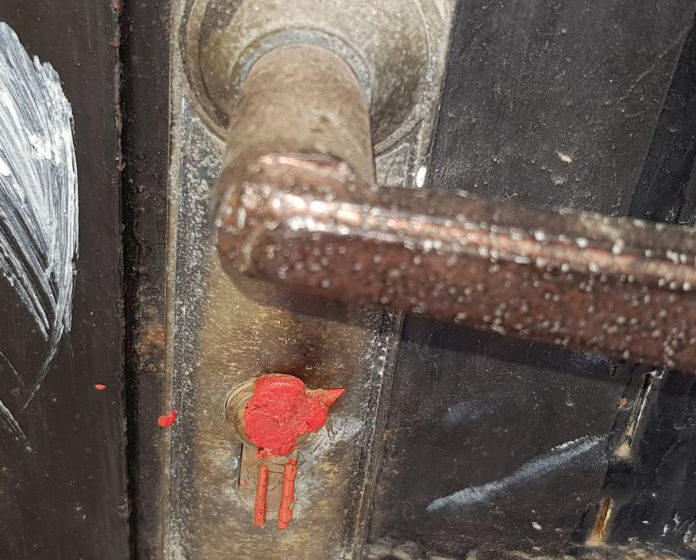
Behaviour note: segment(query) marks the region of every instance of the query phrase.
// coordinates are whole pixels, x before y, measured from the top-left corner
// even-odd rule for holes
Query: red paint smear
[[[100,391],[104,391],[106,388],[106,386],[102,384],[95,384],[94,386],[95,390]]]
[[[177,416],[176,411],[172,411],[169,415],[163,415],[159,416],[158,421],[158,426],[163,429],[172,426],[176,422]]]
[[[308,395],[319,400],[327,409],[330,409],[344,393],[346,391],[343,389],[334,389],[330,390],[322,389],[318,389],[314,390],[307,391]]]
[[[293,459],[288,461],[284,467],[284,476],[282,492],[282,497],[278,515],[278,525],[279,529],[286,529],[293,517],[294,495],[295,481],[298,468],[297,461]]]
[[[260,466],[255,498],[254,517],[254,522],[257,527],[264,527],[266,520],[267,496],[267,492],[269,472],[268,466],[264,464]]]
[[[304,384],[300,379],[287,375],[266,375],[257,379],[254,385],[253,393],[244,410],[245,433],[248,440],[259,449],[258,458],[269,456],[285,456],[294,452],[297,439],[310,432],[317,432],[326,422],[328,410],[345,391],[341,389],[306,391]]]

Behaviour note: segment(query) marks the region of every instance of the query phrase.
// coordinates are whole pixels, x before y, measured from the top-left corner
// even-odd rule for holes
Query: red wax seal
[[[293,453],[298,439],[310,432],[317,432],[326,422],[328,411],[343,393],[343,389],[326,390],[322,389],[308,391],[302,381],[294,376],[274,374],[260,377],[255,381],[252,395],[246,405],[244,413],[245,427],[245,434],[248,440],[258,448],[261,456],[285,456]]]

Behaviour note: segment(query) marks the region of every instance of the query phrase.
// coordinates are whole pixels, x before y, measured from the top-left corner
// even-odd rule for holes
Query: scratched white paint
[[[26,436],[10,410],[0,400],[0,421],[13,433],[15,437],[25,442],[27,442]]]
[[[18,373],[31,385],[24,407],[30,402],[46,376],[64,333],[70,330],[75,267],[78,239],[78,209],[76,163],[73,141],[71,107],[62,90],[58,73],[47,63],[41,63],[37,57],[31,59],[10,27],[0,21],[0,274],[6,277],[47,343],[46,356],[39,371]],[[0,402],[0,416],[15,434],[23,436],[19,426],[9,409]]]
[[[436,512],[444,510],[460,509],[480,503],[489,501],[493,497],[511,486],[531,480],[549,473],[575,459],[595,450],[605,439],[601,436],[583,436],[583,437],[555,446],[547,453],[531,460],[523,465],[516,471],[510,475],[499,480],[479,486],[469,487],[445,497],[439,498],[431,502],[427,507],[427,512]]]
[[[682,518],[677,510],[672,517],[672,521],[665,524],[663,528],[661,536],[665,537],[669,535],[675,535],[682,538],[681,539],[684,544],[692,548],[696,547],[696,518],[689,516]]]

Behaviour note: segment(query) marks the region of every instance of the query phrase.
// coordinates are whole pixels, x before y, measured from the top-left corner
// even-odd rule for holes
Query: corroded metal
[[[226,161],[229,166],[248,152],[261,149],[265,151],[328,153],[350,164],[363,177],[370,178],[374,177],[374,162],[370,132],[369,106],[359,82],[347,64],[339,57],[324,49],[311,46],[290,46],[273,50],[259,59],[250,72],[245,82],[240,101],[230,113],[231,125],[228,139]]]
[[[375,187],[368,106],[357,78],[338,56],[314,46],[278,48],[259,58],[244,83],[241,100],[231,112],[232,126],[225,167],[217,188],[217,245],[225,271],[280,283],[297,290],[347,302],[372,304],[553,344],[583,348],[619,358],[696,370],[696,302],[690,292],[696,284],[696,238],[692,230],[567,211],[535,210],[500,201],[479,199],[465,194]],[[264,290],[248,292],[257,299]]]
[[[372,136],[378,153],[395,145],[414,130],[437,103],[439,84],[445,69],[446,37],[455,2],[451,0],[350,0],[256,0],[252,1],[210,0],[190,0],[180,41],[189,79],[202,115],[219,136],[226,137],[234,110],[249,71],[259,59],[275,49],[299,44],[321,48],[333,53],[345,61],[357,78],[370,104],[370,115],[373,123]]]
[[[369,509],[370,488],[383,416],[399,330],[398,318],[374,309],[298,297],[277,286],[265,286],[259,295],[268,306],[247,298],[222,270],[211,240],[214,230],[209,210],[210,190],[222,167],[221,144],[199,120],[186,100],[173,101],[173,161],[180,161],[171,184],[175,215],[172,221],[171,314],[167,336],[171,372],[169,401],[179,413],[178,430],[170,431],[169,480],[164,541],[167,557],[225,559],[233,549],[237,557],[276,560],[291,558],[356,558],[364,540],[362,519]],[[255,64],[245,84],[256,87],[267,103],[256,102],[247,94],[245,107],[259,109],[252,120],[235,114],[228,142],[229,155],[254,145],[262,137],[284,151],[326,149],[371,174],[373,165],[365,100],[353,74],[337,55],[314,48],[290,47],[271,51]],[[301,450],[291,530],[275,531],[280,502],[276,505],[276,486],[282,487],[285,474],[269,464],[267,499],[267,530],[255,529],[252,513],[256,483],[240,444],[231,435],[232,424],[222,421],[227,388],[235,387],[248,379],[269,372],[286,372],[301,378],[309,387],[340,386],[347,390],[338,409],[331,414],[326,429],[309,438]],[[280,92],[295,92],[295,100],[341,124],[341,130],[310,136],[310,120],[301,117],[294,105],[281,99]],[[390,161],[386,166],[397,182],[407,182],[408,168]],[[253,132],[263,119],[275,126],[265,137]],[[325,91],[330,83],[337,83],[329,102],[311,93]],[[421,162],[420,142],[406,150]],[[331,67],[331,80],[312,72]],[[237,488],[236,478],[247,481],[247,488]],[[179,75],[175,95],[183,89]],[[431,123],[424,123],[425,139]],[[291,107],[290,117],[281,112]],[[298,143],[303,138],[315,144]],[[378,158],[378,169],[386,165]],[[314,124],[326,126],[319,118]]]
[[[246,155],[232,162],[221,176],[221,202],[218,213],[217,245],[224,269],[233,276],[240,274],[275,282],[300,291],[348,302],[372,304],[547,343],[582,348],[615,357],[694,370],[696,366],[696,299],[691,291],[696,285],[696,233],[691,229],[580,212],[539,210],[497,200],[480,199],[467,194],[376,187],[353,172],[347,164],[329,156],[267,153]]]

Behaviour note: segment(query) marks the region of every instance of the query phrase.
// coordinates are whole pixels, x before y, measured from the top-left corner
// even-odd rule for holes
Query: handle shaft
[[[284,102],[298,106],[290,121],[297,122],[298,135],[286,134],[287,125],[280,126],[277,134],[264,129],[277,125],[264,116],[262,107],[250,113],[241,106],[240,121],[250,134],[235,144],[220,180],[217,220],[217,245],[224,269],[234,277],[241,274],[278,283],[294,290],[343,301],[382,306],[526,339],[596,351],[617,358],[696,370],[696,301],[691,287],[696,287],[696,234],[690,229],[579,212],[542,210],[456,193],[377,187],[373,185],[367,109],[355,80],[346,71],[319,97]],[[327,69],[320,64],[302,69],[314,84]],[[262,94],[252,68],[247,89],[249,96]],[[317,136],[307,121],[321,122],[328,127]],[[271,75],[266,73],[264,88],[275,91]],[[266,131],[254,136],[254,126]]]

